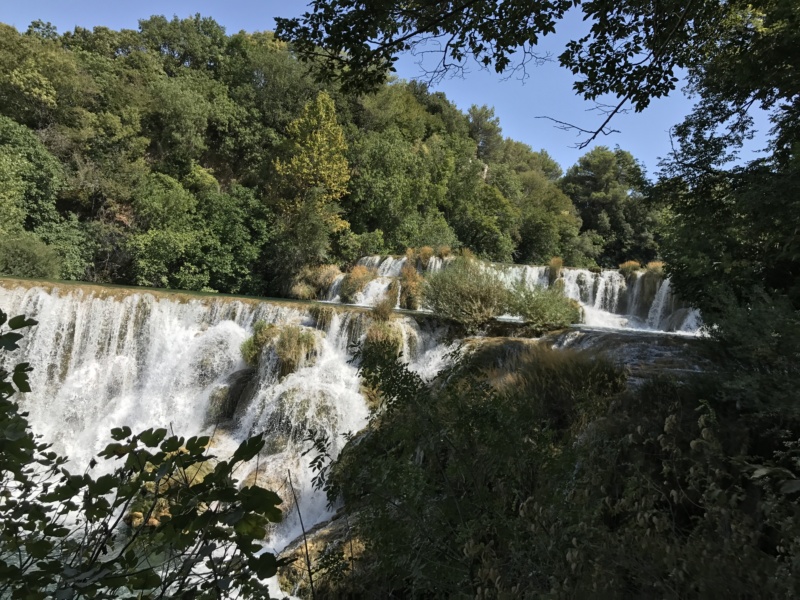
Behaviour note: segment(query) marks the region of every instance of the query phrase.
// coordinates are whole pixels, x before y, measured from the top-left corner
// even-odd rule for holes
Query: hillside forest
[[[269,32],[228,34],[215,20],[198,15],[187,19],[153,17],[140,21],[139,30],[81,29],[59,34],[51,25],[35,21],[24,33],[0,24],[0,206],[5,217],[0,225],[0,273],[12,275],[258,295],[288,296],[301,269],[330,263],[343,267],[366,254],[404,253],[408,247],[427,247],[446,252],[464,248],[490,261],[546,264],[555,255],[571,266],[616,266],[632,258],[643,264],[658,257],[657,238],[664,210],[648,197],[648,184],[642,166],[627,151],[596,146],[565,172],[546,152],[505,137],[491,107],[474,105],[465,113],[422,83],[391,80],[372,93],[345,92],[337,82],[320,83],[309,74],[309,68]]]

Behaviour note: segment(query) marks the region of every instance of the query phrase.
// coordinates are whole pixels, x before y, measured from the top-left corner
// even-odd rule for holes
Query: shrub
[[[647,272],[656,275],[661,276],[665,275],[664,274],[663,266],[664,268],[664,263],[660,261],[652,261],[646,264],[646,268]]]
[[[394,310],[396,299],[396,294],[388,294],[372,307],[372,316],[378,321],[383,322],[389,321]]]
[[[636,272],[641,269],[640,263],[636,261],[631,260],[623,263],[619,265],[619,270],[622,275],[627,278]]]
[[[549,262],[548,279],[551,286],[561,275],[563,267],[563,260],[559,257],[553,257]]]
[[[451,247],[446,245],[442,245],[437,247],[436,252],[437,256],[443,259],[448,257],[451,253]]]
[[[314,267],[304,267],[294,279],[290,291],[290,295],[294,298],[305,300],[317,299],[323,297],[336,279],[341,273],[340,269],[335,265],[321,265]]]
[[[317,306],[309,307],[309,312],[315,322],[316,328],[322,330],[327,330],[331,323],[335,310],[335,309],[329,306]]]
[[[345,276],[340,289],[340,296],[343,303],[352,303],[355,299],[356,295],[364,289],[367,284],[375,278],[377,274],[375,270],[361,265],[357,265]]]
[[[430,260],[435,254],[433,248],[429,246],[425,246],[418,249],[418,256],[422,270],[427,269]]]
[[[316,345],[317,337],[312,331],[296,326],[286,326],[281,329],[275,347],[275,351],[281,362],[280,369],[280,375],[285,376],[295,371],[313,356],[316,352]]]
[[[549,288],[531,288],[525,285],[524,280],[516,284],[509,296],[509,311],[520,316],[539,334],[544,332],[562,328],[581,321],[582,313],[580,306],[577,302],[565,296],[562,289],[556,286]],[[557,283],[564,280],[557,280]]]
[[[425,305],[436,314],[456,321],[464,325],[468,333],[474,333],[495,317],[505,312],[508,302],[508,291],[496,274],[482,267],[477,261],[459,257],[445,269],[430,274],[425,281],[423,293]]]
[[[259,320],[254,324],[254,332],[252,336],[243,342],[240,348],[242,356],[245,361],[249,366],[254,367],[258,366],[259,358],[265,345],[273,341],[279,333],[279,329],[276,325]]]
[[[379,347],[389,350],[392,355],[397,356],[401,354],[403,346],[403,337],[400,329],[390,322],[384,321],[376,321],[371,324],[367,330],[362,349],[362,353],[367,353],[375,350]]]
[[[50,279],[60,278],[61,269],[61,261],[56,252],[32,233],[24,233],[0,239],[0,275],[15,277]]]
[[[422,286],[424,279],[413,266],[406,264],[401,271],[399,282],[400,286],[400,307],[409,310],[417,310],[420,308],[422,296]]]

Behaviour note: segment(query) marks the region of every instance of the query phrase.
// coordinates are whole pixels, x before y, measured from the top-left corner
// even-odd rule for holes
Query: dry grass
[[[368,283],[374,279],[377,275],[376,270],[361,265],[357,265],[345,276],[340,289],[340,294],[342,302],[346,303],[350,303],[354,302],[356,295],[364,289]]]
[[[664,276],[664,263],[661,261],[654,261],[647,263],[646,268],[647,272],[655,275]]]
[[[409,310],[419,310],[421,303],[423,278],[413,266],[406,264],[401,271],[400,278],[400,307]]]
[[[435,255],[434,249],[429,246],[426,246],[419,248],[417,255],[418,254],[420,265],[423,270],[427,268],[431,258]]]
[[[619,270],[622,275],[627,278],[642,268],[639,262],[630,260],[619,265]]]
[[[450,246],[447,245],[437,246],[436,252],[437,256],[443,259],[451,255],[452,250]]]
[[[396,294],[387,294],[384,298],[379,301],[372,309],[373,318],[381,322],[385,322],[389,321],[394,311],[396,298]]]
[[[294,278],[290,291],[290,295],[294,298],[304,300],[309,300],[322,298],[336,279],[341,273],[340,269],[335,265],[322,265],[314,267],[304,267],[298,275]]]
[[[563,267],[563,259],[559,257],[552,257],[549,262],[548,279],[551,286],[561,275]]]

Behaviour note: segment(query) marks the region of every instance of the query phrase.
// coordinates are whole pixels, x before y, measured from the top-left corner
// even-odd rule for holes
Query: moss
[[[345,276],[340,289],[340,295],[343,302],[347,303],[351,303],[355,301],[356,296],[359,292],[363,291],[367,284],[374,279],[377,275],[376,271],[365,266],[357,265]]]
[[[313,332],[297,326],[288,326],[281,329],[275,347],[276,353],[281,362],[280,373],[282,377],[294,372],[317,353],[317,337]]]
[[[264,347],[275,339],[279,333],[279,329],[276,325],[262,321],[257,321],[254,326],[254,335],[243,342],[240,348],[243,358],[247,364],[253,367],[257,367],[260,356]]]
[[[309,312],[313,319],[314,319],[316,328],[326,332],[332,321],[335,310],[334,308],[327,306],[313,306],[309,308]]]

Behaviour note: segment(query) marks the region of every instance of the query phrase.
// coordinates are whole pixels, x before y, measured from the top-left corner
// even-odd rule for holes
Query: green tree
[[[645,262],[655,258],[656,250],[655,244],[648,228],[653,226],[644,206],[647,200],[644,194],[646,183],[643,171],[631,154],[618,148],[613,151],[600,145],[581,157],[576,165],[568,170],[561,182],[562,189],[572,200],[582,220],[582,232],[593,232],[599,234],[603,240],[603,248],[598,259],[605,266],[613,267],[630,258]]]

